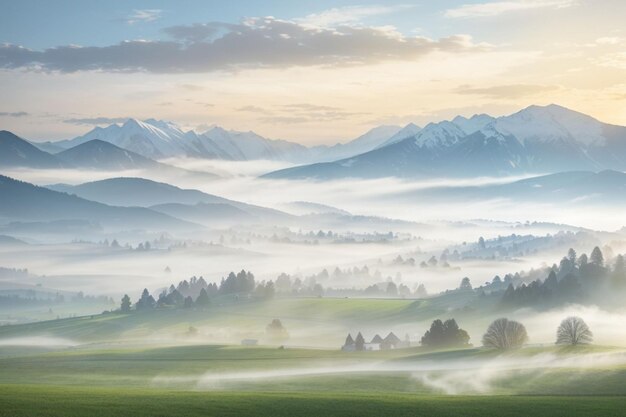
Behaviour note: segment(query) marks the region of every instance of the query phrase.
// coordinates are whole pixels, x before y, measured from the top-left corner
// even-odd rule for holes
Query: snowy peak
[[[486,114],[477,114],[468,119],[459,115],[454,118],[452,122],[462,129],[465,133],[469,135],[482,129],[488,124],[494,121],[495,118]]]
[[[437,123],[430,123],[415,135],[413,139],[418,146],[422,147],[431,148],[448,147],[458,143],[459,140],[467,135],[459,126],[452,122],[448,121],[444,121]]]
[[[591,117],[555,104],[545,106],[531,106],[511,115],[498,118],[490,124],[488,131],[497,131],[505,135],[514,135],[521,143],[529,143],[538,142],[542,143],[559,142],[566,142],[574,144],[587,146],[592,145],[602,145],[604,141],[602,123]]]
[[[360,147],[370,148],[364,151],[371,150],[385,141],[389,139],[401,131],[401,127],[393,125],[382,125],[371,129],[362,135],[351,141],[345,144],[345,146]]]
[[[411,137],[413,137],[422,129],[414,123],[409,123],[399,131],[386,141],[381,144],[378,148],[381,148],[404,140]]]
[[[592,117],[555,105],[543,106],[531,106],[508,116],[495,118],[482,114],[467,118],[459,116],[450,121],[429,124],[415,134],[398,141],[389,141],[372,151],[333,162],[291,168],[267,174],[268,178],[307,178],[328,179],[352,177],[371,178],[390,176],[408,177],[417,176],[450,176],[503,175],[526,173],[589,170],[595,171],[608,169],[619,171],[626,171],[626,128],[602,123]]]

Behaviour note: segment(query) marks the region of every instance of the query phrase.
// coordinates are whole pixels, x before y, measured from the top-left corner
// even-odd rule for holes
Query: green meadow
[[[452,300],[300,299],[292,298],[263,302],[217,303],[204,310],[156,310],[149,313],[113,313],[0,327],[0,416],[166,416],[170,415],[201,416],[253,415],[257,416],[330,415],[519,416],[620,416],[626,403],[626,353],[620,348],[597,346],[567,348],[552,346],[531,346],[505,353],[477,347],[446,350],[428,350],[422,347],[366,352],[342,352],[339,347],[309,348],[287,345],[244,346],[211,342],[209,334],[193,337],[184,336],[190,327],[260,329],[277,315],[292,329],[301,326],[300,332],[329,327],[329,331],[364,323],[377,328],[418,320],[428,320],[446,312],[441,307]],[[74,341],[66,346],[46,343],[46,337]],[[31,342],[12,346],[10,340],[34,338]],[[465,310],[464,319],[478,315],[479,310]]]

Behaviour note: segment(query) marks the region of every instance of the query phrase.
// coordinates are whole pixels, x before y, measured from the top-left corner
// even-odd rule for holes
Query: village
[[[407,348],[411,346],[408,335],[406,335],[405,340],[402,340],[396,336],[392,331],[383,339],[378,333],[372,338],[370,342],[366,342],[361,332],[358,332],[356,338],[353,338],[351,334],[347,336],[344,344],[341,348],[342,351],[350,352],[357,351],[371,351]]]

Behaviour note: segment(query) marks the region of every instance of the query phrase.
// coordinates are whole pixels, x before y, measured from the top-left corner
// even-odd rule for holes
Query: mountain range
[[[589,116],[555,105],[542,106],[531,106],[511,115],[495,118],[484,114],[466,118],[459,116],[450,121],[431,123],[409,136],[391,138],[377,148],[362,154],[332,162],[318,163],[280,170],[264,175],[268,178],[301,179],[305,178],[326,179],[353,177],[359,178],[449,176],[494,176],[527,173],[545,173],[575,170],[589,170],[598,171],[606,169],[626,170],[626,127],[605,124]]]
[[[152,119],[141,121],[134,119],[129,119],[122,124],[115,124],[105,127],[96,127],[85,134],[73,139],[54,142],[45,142],[39,145],[44,149],[67,149],[94,140],[104,141],[151,159],[159,159],[182,156],[200,158],[241,161],[252,160],[269,160],[299,162],[310,161],[314,155],[324,155],[333,160],[343,156],[355,154],[344,150],[344,144],[333,147],[319,147],[309,148],[293,142],[265,138],[253,132],[243,132],[214,127],[201,134],[192,130],[184,131],[174,123]],[[362,145],[366,138],[360,137],[353,147],[357,153],[372,149]],[[392,132],[385,126],[384,129],[378,128],[372,136],[379,138],[376,132]],[[379,143],[373,140],[372,147]],[[338,151],[338,157],[331,156]],[[389,137],[383,134],[383,139]]]
[[[184,131],[173,123],[152,119],[141,121],[129,118],[125,123],[95,128],[84,135],[69,140],[43,143],[30,143],[6,131],[0,132],[0,167],[123,169],[159,167],[159,159],[182,156],[239,161],[264,159],[296,163],[301,165],[265,174],[265,178],[295,179],[374,178],[392,176],[409,178],[435,176],[444,177],[493,176],[589,170],[626,170],[626,127],[603,123],[587,115],[553,104],[546,106],[531,106],[507,116],[495,117],[480,113],[469,118],[461,116],[420,127],[411,123],[402,128],[395,126],[380,126],[349,142],[332,146],[318,146],[308,147],[292,142],[268,139],[251,132],[241,132],[214,127],[203,133]]]

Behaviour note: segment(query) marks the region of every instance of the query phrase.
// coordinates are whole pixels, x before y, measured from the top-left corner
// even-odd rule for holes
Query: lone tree
[[[593,334],[582,318],[571,316],[573,317],[568,317],[562,321],[557,330],[557,337],[556,344],[561,345],[571,345],[573,346],[581,344],[590,344],[593,339]]]
[[[517,348],[521,347],[528,339],[527,333],[525,328],[521,323],[504,318],[500,318],[491,323],[482,339],[484,346],[502,350]]]
[[[121,302],[121,311],[124,312],[130,312],[131,308],[131,301],[129,296],[127,295],[129,294],[125,294],[122,299]]]
[[[472,290],[473,287],[472,287],[470,279],[468,277],[464,277],[461,281],[460,285],[459,286],[459,290],[465,291],[470,290]]]
[[[288,339],[289,335],[286,329],[283,325],[280,319],[273,319],[271,323],[266,326],[266,332],[268,339],[273,342],[279,343],[284,341]]]

